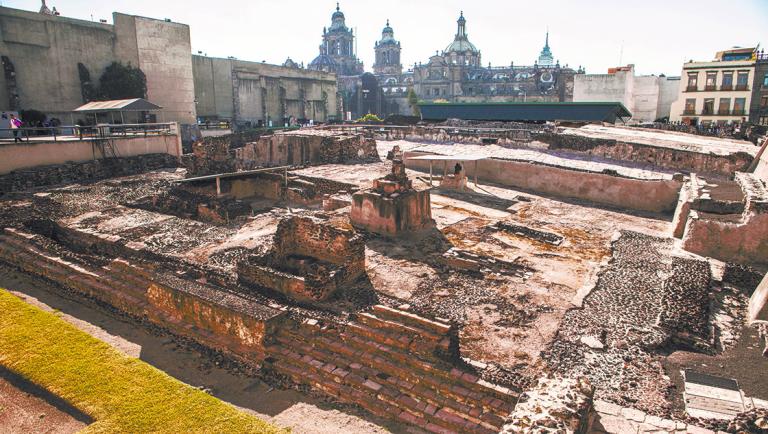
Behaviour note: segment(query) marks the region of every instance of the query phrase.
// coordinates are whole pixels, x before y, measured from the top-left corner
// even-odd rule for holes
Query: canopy
[[[87,112],[91,113],[98,112],[110,112],[133,111],[155,111],[163,108],[142,98],[135,98],[133,99],[103,101],[92,101],[74,109],[74,112]]]
[[[553,121],[614,122],[618,119],[630,118],[631,114],[620,102],[553,102],[549,103],[537,102],[529,103],[419,103],[422,119],[440,121],[452,118],[467,120],[488,121]]]

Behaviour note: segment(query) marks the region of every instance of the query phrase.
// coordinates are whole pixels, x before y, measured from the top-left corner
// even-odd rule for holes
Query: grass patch
[[[137,359],[128,357],[56,316],[28,304],[4,290],[0,289],[0,364],[60,397],[96,421],[83,431],[89,433],[115,432],[136,433],[157,432],[180,433],[199,432],[234,433],[276,433],[285,432],[220,400],[175,379],[161,371]]]

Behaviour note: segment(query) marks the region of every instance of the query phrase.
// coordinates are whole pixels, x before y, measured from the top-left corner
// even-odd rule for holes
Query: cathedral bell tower
[[[382,32],[382,38],[375,43],[375,64],[373,65],[374,73],[378,75],[400,75],[403,69],[400,59],[401,49],[400,42],[394,39],[394,32],[387,19],[387,23]]]

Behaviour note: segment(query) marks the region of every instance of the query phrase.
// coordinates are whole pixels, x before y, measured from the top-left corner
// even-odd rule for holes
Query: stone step
[[[397,388],[378,377],[366,377],[358,365],[353,364],[346,369],[294,351],[283,347],[281,353],[286,358],[275,363],[279,371],[283,369],[301,382],[308,382],[333,396],[346,400],[343,392],[346,386],[367,394],[363,395],[364,401],[352,400],[370,411],[381,416],[394,416],[426,428],[429,423],[428,419],[434,419],[432,423],[445,429],[467,432],[497,432],[501,425],[496,426],[486,423],[483,427],[480,420],[472,421],[458,411],[447,407],[441,408],[428,403],[412,392],[402,393]],[[375,406],[368,405],[372,396],[381,403]],[[290,367],[286,367],[285,360],[289,360]],[[401,414],[403,410],[411,416]]]
[[[386,363],[387,369],[385,373],[403,378],[414,383],[424,382],[436,390],[441,390],[443,383],[451,384],[451,387],[456,386],[454,392],[459,394],[458,399],[462,401],[471,401],[472,397],[487,395],[495,400],[484,404],[495,412],[505,415],[512,409],[511,403],[517,400],[517,393],[505,388],[483,381],[473,374],[445,364],[441,366],[420,359],[410,352],[397,350],[384,344],[374,343],[358,336],[341,334],[343,342],[332,336],[328,338],[321,335],[321,331],[316,329],[317,335],[297,334],[294,339],[303,340],[304,344],[325,347],[325,351],[344,354],[348,358],[354,360],[366,359],[376,366],[381,367],[378,363]],[[434,378],[443,382],[430,382]],[[472,393],[466,393],[467,388]],[[285,345],[292,345],[288,341]]]
[[[437,408],[446,407],[460,416],[474,420],[479,416],[485,416],[488,421],[495,422],[497,429],[503,422],[503,418],[511,411],[514,398],[507,396],[503,396],[506,400],[501,400],[492,395],[485,396],[482,392],[473,392],[459,385],[444,384],[433,379],[429,373],[420,374],[398,364],[390,362],[379,356],[373,356],[370,351],[360,350],[352,353],[348,352],[347,356],[359,362],[346,364],[343,370],[361,370],[361,376],[376,377],[377,381],[397,385],[398,390],[407,390],[410,396]],[[330,359],[338,365],[339,360],[333,356],[339,347],[339,343],[329,344],[329,339],[321,337],[310,342],[306,340],[302,341],[300,348],[288,337],[282,337],[279,342],[286,348],[292,348],[300,353],[311,354],[311,358],[326,365]],[[464,380],[454,378],[453,381],[469,386]],[[497,394],[495,390],[486,388],[482,391]],[[365,366],[373,366],[375,370],[366,370]],[[490,398],[482,402],[484,397]],[[476,419],[479,424],[482,419]]]

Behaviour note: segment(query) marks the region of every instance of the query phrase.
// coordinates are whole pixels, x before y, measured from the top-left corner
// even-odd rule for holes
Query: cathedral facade
[[[363,66],[351,49],[354,45],[354,36],[344,23],[344,16],[337,5],[337,11],[333,14],[331,30],[324,30],[320,54],[308,68],[337,73],[342,111],[349,118],[356,118],[370,112],[384,117],[390,114],[412,115],[408,96],[412,89],[418,99],[424,101],[467,102],[572,102],[574,75],[584,72],[581,67],[575,70],[554,60],[548,41],[548,32],[541,53],[533,65],[483,66],[480,51],[469,39],[466,19],[461,12],[457,22],[457,31],[452,42],[443,50],[437,52],[424,64],[418,63],[405,72],[401,60],[401,43],[396,40],[388,19],[380,40],[374,44],[375,60],[372,73],[363,73]]]

